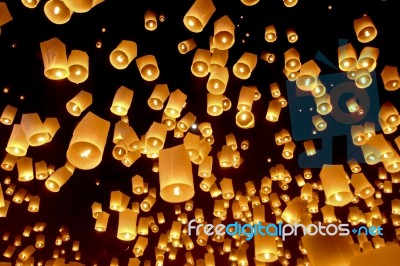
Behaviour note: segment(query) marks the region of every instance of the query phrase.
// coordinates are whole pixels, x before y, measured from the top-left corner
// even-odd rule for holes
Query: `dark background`
[[[7,218],[0,218],[0,234],[7,231],[11,234],[9,242],[0,241],[0,253],[4,252],[8,244],[12,244],[14,236],[22,233],[26,225],[34,226],[36,222],[46,222],[46,247],[36,251],[35,258],[49,260],[57,247],[53,244],[62,224],[68,227],[72,239],[61,246],[66,252],[66,261],[73,260],[75,255],[71,250],[72,240],[80,240],[82,257],[81,262],[90,265],[96,262],[100,265],[109,265],[111,258],[118,257],[122,266],[133,256],[132,249],[136,241],[124,242],[116,238],[118,214],[108,208],[111,190],[120,190],[131,197],[131,201],[141,202],[146,195],[136,196],[131,192],[131,177],[139,173],[159,193],[158,174],[151,171],[154,160],[143,156],[128,168],[111,156],[113,125],[120,119],[109,111],[116,90],[122,85],[134,90],[133,102],[128,115],[130,123],[139,136],[145,134],[153,121],[161,121],[162,111],[154,111],[147,106],[147,100],[156,84],[165,82],[171,91],[178,88],[189,96],[183,114],[190,111],[198,117],[196,123],[207,121],[212,123],[215,140],[211,153],[214,157],[213,172],[219,182],[224,177],[233,178],[235,190],[245,192],[244,182],[252,179],[259,190],[262,177],[269,174],[269,168],[281,162],[293,177],[304,172],[297,164],[297,155],[304,150],[301,142],[297,143],[295,158],[287,161],[281,157],[282,146],[275,146],[274,134],[284,128],[291,129],[288,107],[282,110],[279,122],[272,123],[265,120],[265,115],[270,99],[269,84],[277,81],[285,97],[285,77],[283,73],[283,53],[293,46],[300,52],[302,63],[313,59],[319,50],[337,67],[338,39],[348,39],[359,51],[366,46],[380,47],[380,53],[376,73],[380,73],[385,65],[398,66],[400,61],[397,42],[398,24],[395,0],[381,1],[333,1],[301,0],[294,8],[286,8],[280,0],[261,1],[253,7],[246,7],[238,0],[215,0],[216,11],[202,33],[192,33],[184,27],[182,20],[194,1],[172,0],[149,0],[145,1],[107,0],[86,13],[73,15],[68,23],[56,26],[46,18],[43,11],[44,0],[33,10],[24,7],[20,1],[6,1],[14,20],[3,26],[0,38],[0,88],[9,88],[9,93],[0,93],[0,110],[9,104],[19,108],[14,123],[19,123],[22,113],[38,113],[43,120],[47,117],[58,117],[61,127],[52,142],[40,147],[30,147],[27,154],[36,162],[43,160],[59,168],[66,163],[65,156],[74,127],[81,118],[73,117],[66,111],[65,104],[82,89],[93,94],[93,103],[88,110],[111,122],[109,137],[101,165],[90,171],[76,169],[72,178],[56,193],[49,192],[44,185],[44,181],[18,182],[16,166],[12,173],[0,170],[0,181],[9,175],[18,188],[23,187],[32,195],[41,195],[40,213],[28,213],[26,201],[21,204],[11,203]],[[206,78],[197,78],[189,71],[195,49],[184,55],[178,53],[177,44],[185,39],[194,38],[198,48],[209,49],[208,40],[213,34],[213,21],[227,14],[235,24],[236,43],[229,51],[228,67],[230,71],[230,78],[225,95],[232,101],[232,109],[216,118],[206,114]],[[66,46],[68,55],[74,48],[89,53],[89,79],[78,86],[66,80],[54,81],[44,77],[39,43],[57,36]],[[160,76],[155,82],[146,82],[141,78],[134,61],[124,70],[114,70],[109,61],[109,54],[123,39],[136,41],[139,55],[155,54],[160,70]],[[257,85],[263,97],[252,105],[257,126],[247,130],[238,128],[235,124],[236,106],[241,86]],[[234,133],[239,145],[242,139],[250,139],[250,149],[240,152],[245,161],[238,169],[219,169],[216,155],[224,143],[226,134]],[[232,72],[232,66],[245,51],[260,55],[264,50],[276,54],[276,63],[269,64],[260,59],[250,78],[244,81],[237,79]],[[362,44],[357,41],[352,21],[368,13],[378,30],[378,36],[372,43]],[[212,222],[213,198],[198,188],[197,166],[193,165],[193,172],[196,189],[194,208],[203,208],[207,222]],[[94,201],[103,203],[103,209],[111,214],[106,233],[97,233],[94,229],[95,220],[91,217],[91,206]],[[141,215],[156,217],[157,212],[163,211],[168,221],[160,227],[160,232],[166,232],[175,218],[173,204],[168,204],[158,197],[156,204],[150,212]],[[394,228],[390,224],[390,200],[398,195],[399,186],[394,184],[392,195],[384,194],[384,205],[380,207],[389,221],[384,230],[386,240],[393,240]],[[333,163],[346,165],[346,137],[334,138]],[[153,33],[144,28],[144,14],[149,9],[166,18]],[[159,235],[149,232],[149,244],[142,259],[155,261],[154,251]],[[0,125],[0,158],[4,158],[6,146],[12,127]],[[378,74],[380,102],[391,100],[397,106],[398,92],[386,92]],[[292,255],[291,263],[302,256],[298,249],[298,237],[285,241],[285,249],[289,249]],[[264,41],[264,27],[273,24],[277,28],[278,39],[274,44]],[[378,166],[362,165],[363,171],[373,183],[377,178]],[[292,45],[286,40],[285,31],[292,26],[299,35],[299,40]],[[218,255],[216,242],[208,241],[215,248],[216,265],[229,265],[228,255]],[[179,249],[176,261],[164,260],[165,265],[183,265],[185,249]],[[301,193],[293,179],[285,193],[292,198]],[[35,242],[35,232],[28,238],[23,238],[21,247],[14,252],[13,261],[24,246]],[[168,132],[165,148],[182,143],[182,139],[175,139],[172,132]],[[343,222],[347,221],[348,207],[334,208],[337,215]],[[197,245],[192,252],[195,259],[203,258],[206,250]],[[323,75],[338,72],[325,64],[318,61]],[[249,264],[253,265],[254,249],[251,242],[247,252]],[[313,169],[313,182],[318,180],[319,169]],[[275,222],[274,216],[267,210],[267,221]],[[364,212],[370,211],[361,200],[359,206]],[[323,206],[324,193],[319,190],[320,206]],[[274,182],[273,189],[279,194],[282,190]],[[102,49],[96,49],[96,43],[102,41]],[[398,135],[394,133],[386,137],[391,140]],[[227,222],[232,221],[230,208]],[[312,220],[322,219],[319,213]],[[188,219],[193,218],[193,213],[188,213]],[[192,133],[199,134],[194,128]]]

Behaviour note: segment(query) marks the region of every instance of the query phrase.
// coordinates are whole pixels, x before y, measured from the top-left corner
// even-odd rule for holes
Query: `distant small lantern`
[[[156,59],[154,55],[146,55],[136,59],[136,63],[141,76],[145,81],[153,81],[157,79],[160,73]]]
[[[89,57],[87,53],[83,51],[77,50],[72,50],[71,53],[68,58],[68,65],[69,71],[68,80],[77,84],[84,82],[88,77],[89,73]]]
[[[297,42],[298,38],[298,36],[294,29],[292,28],[290,28],[286,30],[286,32],[287,40],[290,42],[288,43],[293,43]]]
[[[110,62],[114,68],[121,70],[127,68],[130,63],[137,57],[137,46],[136,42],[128,40],[122,40],[119,44],[111,53],[109,57]]]
[[[83,90],[81,90],[76,96],[69,101],[67,102],[66,107],[67,111],[72,115],[74,116],[78,116],[92,104],[92,94]]]
[[[66,50],[66,45],[56,37],[40,43],[41,52],[44,66],[44,75],[48,78],[54,80],[60,80],[65,78],[69,76],[69,71]],[[55,1],[55,0],[51,0],[46,3],[46,7],[50,3]],[[63,5],[65,4],[61,1],[57,0],[56,1]]]

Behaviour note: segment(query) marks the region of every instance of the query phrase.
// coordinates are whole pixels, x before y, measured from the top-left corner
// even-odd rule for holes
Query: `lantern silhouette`
[[[129,109],[130,108],[134,93],[134,91],[124,86],[121,86],[115,93],[111,108],[110,107],[111,112],[115,114],[116,115],[123,116],[127,114]]]
[[[155,110],[159,110],[163,109],[163,107],[164,103],[168,97],[170,93],[167,84],[157,84],[154,88],[154,89],[151,95],[148,100],[148,104],[151,109]]]
[[[72,50],[71,53],[68,58],[68,65],[69,71],[68,80],[77,84],[84,82],[88,77],[89,71],[89,58],[87,53],[82,51],[76,50]]]
[[[234,65],[233,68],[233,74],[237,77],[241,79],[248,79],[256,66],[257,62],[257,55],[256,55],[252,53],[245,52]]]
[[[194,196],[194,188],[191,162],[184,145],[179,145],[171,148],[160,150],[159,166],[160,184],[160,195],[163,200],[172,203],[184,202],[190,199]]]
[[[58,38],[53,38],[46,41],[40,43],[41,52],[44,66],[44,75],[48,78],[54,80],[60,80],[65,78],[69,76],[68,60],[67,62],[66,48],[65,44],[61,42]],[[56,0],[51,0],[46,3],[45,7],[50,3]],[[60,4],[64,5],[62,1],[57,0]]]
[[[206,25],[213,14],[216,10],[216,9],[212,1],[213,0],[196,0],[185,15],[183,19],[183,22],[187,29],[191,31],[192,32],[197,33],[201,32]]]
[[[367,43],[371,41],[376,37],[378,32],[372,21],[369,16],[366,15],[362,17],[354,20],[354,30],[356,34],[358,40],[362,43]]]
[[[5,125],[10,125],[13,123],[17,110],[18,109],[10,105],[7,105],[4,109],[0,119],[0,122],[4,124]]]
[[[141,76],[145,81],[153,81],[157,79],[160,73],[156,59],[154,55],[146,55],[136,59],[136,63]]]
[[[122,40],[119,44],[111,53],[109,57],[110,62],[113,67],[120,70],[127,68],[130,63],[137,57],[137,46],[136,42],[127,40]]]
[[[232,47],[235,41],[235,26],[231,20],[227,15],[225,15],[214,22],[214,43],[216,48],[222,50],[226,50]]]
[[[78,116],[92,104],[92,94],[83,90],[82,89],[79,93],[66,104],[66,108],[69,113],[74,116]]]
[[[67,23],[70,19],[73,13],[67,6],[64,1],[58,0],[48,0],[44,6],[44,12],[46,16],[52,23],[57,24],[63,24]]]

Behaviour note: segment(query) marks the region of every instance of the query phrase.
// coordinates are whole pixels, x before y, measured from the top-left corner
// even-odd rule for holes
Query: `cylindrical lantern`
[[[28,211],[34,213],[35,213],[39,211],[40,201],[40,197],[38,196],[32,196],[29,201]]]
[[[88,112],[85,116],[78,124],[75,129],[67,151],[67,158],[69,162],[77,168],[85,170],[93,169],[100,164],[107,139],[107,137],[110,126],[109,122],[97,116],[91,112]]]
[[[363,173],[358,173],[356,174],[352,174],[351,177],[351,185],[354,187],[355,191],[355,195],[356,195],[363,199],[370,197],[375,194],[375,190]]]
[[[67,102],[66,106],[67,110],[70,114],[74,116],[78,116],[92,104],[92,94],[83,90],[81,90],[77,95],[68,102]]]
[[[233,74],[237,77],[241,79],[248,79],[256,66],[257,62],[257,55],[256,55],[252,53],[245,52],[234,65],[233,68]]]
[[[140,236],[139,237],[136,242],[133,248],[133,252],[136,257],[138,257],[142,256],[148,244],[148,238]]]
[[[179,117],[184,106],[187,98],[187,97],[188,96],[178,89],[175,89],[170,95],[166,106],[164,110],[164,111],[169,117],[173,118],[177,118]]]
[[[120,191],[111,191],[110,196],[110,209],[113,210],[120,212],[124,211],[127,207],[129,203],[130,199],[130,197]]]
[[[306,140],[308,141],[304,141],[303,143],[306,153],[307,156],[312,156],[316,154],[316,150],[314,145],[313,140]]]
[[[164,111],[162,115],[161,123],[167,127],[167,131],[170,131],[175,129],[176,125],[176,119],[168,116]]]
[[[183,202],[191,199],[194,195],[194,188],[191,162],[184,145],[179,145],[171,148],[160,150],[159,166],[160,168],[159,172],[160,178],[160,194],[161,198],[168,202],[173,203]]]
[[[121,116],[127,115],[129,108],[130,108],[134,93],[134,91],[124,86],[121,86],[115,93],[111,108],[110,109],[113,114]]]
[[[318,77],[321,71],[321,70],[314,60],[310,60],[303,64],[302,64],[297,78],[296,80],[296,84],[299,89],[305,91],[311,91],[317,84]]]
[[[300,58],[300,54],[295,48],[291,48],[285,52],[284,55],[285,69],[290,72],[296,72],[300,70],[301,66]]]
[[[48,0],[44,6],[44,12],[46,16],[52,23],[57,24],[63,24],[67,23],[70,19],[73,13],[66,5],[63,0]]]
[[[211,54],[209,50],[202,49],[198,48],[195,53],[193,57],[191,68],[191,71],[194,76],[199,77],[205,77],[209,72],[209,67],[211,60]]]
[[[14,124],[13,127],[9,140],[7,144],[6,151],[10,154],[17,157],[24,156],[26,155],[29,144],[22,127],[20,124]]]
[[[358,88],[363,89],[367,88],[368,87],[372,84],[372,78],[368,69],[369,68],[358,68],[355,72],[355,84]]]
[[[225,199],[233,199],[235,195],[234,189],[232,181],[232,179],[228,178],[224,178],[220,181],[220,185],[222,194],[222,198]]]
[[[144,186],[143,177],[139,176],[141,175],[136,175],[131,179],[132,185],[132,190],[134,194],[138,195],[143,194],[144,190]]]
[[[147,10],[144,15],[144,25],[146,29],[150,31],[154,31],[157,27],[157,22],[156,13],[152,10]]]
[[[271,229],[267,229],[269,233],[263,234],[255,234],[254,237],[254,246],[255,260],[261,262],[273,262],[277,260],[278,258],[278,252],[275,237],[271,236],[277,232],[270,232]],[[267,223],[261,221],[261,225],[263,225],[265,229],[266,228],[270,228]]]
[[[167,84],[157,84],[154,89],[151,95],[148,100],[148,104],[151,109],[155,110],[159,110],[163,109],[164,102],[165,102],[168,97],[170,93]]]
[[[388,91],[394,91],[399,89],[400,87],[400,78],[398,70],[399,69],[395,66],[393,66],[385,65],[381,73],[381,77],[384,85],[384,88]]]
[[[21,120],[21,126],[24,132],[30,146],[39,146],[47,142],[49,137],[47,132],[38,114],[36,113],[31,113],[27,114],[23,114]]]
[[[18,257],[23,261],[27,261],[32,255],[36,250],[36,248],[32,245],[27,246],[24,250],[23,250],[19,253]]]
[[[349,178],[347,174],[344,169],[343,165],[332,165],[324,164],[321,170],[320,175],[321,180],[323,188],[325,193],[326,199],[326,203],[333,206],[343,206],[349,203],[353,200],[353,195],[349,187]]]
[[[189,129],[195,122],[197,118],[192,112],[188,112],[182,117],[180,121],[178,121],[177,126],[182,132],[187,132]]]
[[[276,57],[274,56],[276,55],[268,52],[262,52],[260,56],[261,59],[269,63],[273,63],[274,62]]]
[[[119,213],[118,227],[117,238],[124,241],[131,241],[136,238],[137,234],[137,226],[136,226],[138,214],[132,210],[130,209],[125,209],[125,210]]]
[[[379,48],[371,47],[364,47],[361,51],[360,55],[357,62],[357,68],[366,68],[371,72],[374,70],[377,64],[378,57],[379,53]]]
[[[60,125],[57,118],[53,117],[47,117],[43,123],[43,124],[46,130],[48,135],[48,139],[47,142],[50,142],[53,138],[58,130],[59,130],[60,126]]]
[[[294,43],[298,40],[298,36],[294,29],[292,28],[288,28],[286,31],[287,41],[288,39],[289,43]]]
[[[338,61],[340,70],[348,72],[357,68],[357,53],[355,49],[351,43],[346,44],[338,47]]]
[[[315,97],[314,100],[315,100],[316,108],[317,113],[321,115],[325,115],[329,114],[332,110],[333,108],[331,104],[330,95],[327,93],[325,93],[325,94],[319,97]]]
[[[40,45],[44,67],[44,75],[48,78],[54,80],[58,80],[66,78],[69,74],[69,70],[68,65],[66,51],[66,45],[59,40],[57,37],[48,40],[40,43]],[[57,5],[64,5],[63,1],[55,0],[51,0],[46,3],[45,8],[46,11],[46,6],[51,5],[50,3],[57,1]]]
[[[156,59],[154,55],[146,55],[136,59],[136,62],[137,66],[142,78],[146,81],[153,81],[157,79],[160,73]]]
[[[270,100],[269,103],[266,115],[266,120],[270,121],[271,122],[277,122],[279,118],[280,112],[282,108],[282,106],[280,102],[276,99],[272,99],[274,100]]]
[[[136,42],[127,40],[122,40],[119,44],[111,53],[109,57],[110,62],[113,67],[120,70],[127,68],[130,63],[137,57],[137,46]]]
[[[21,1],[22,3],[25,7],[33,9],[34,8],[39,4],[40,0],[23,0]]]
[[[206,156],[200,165],[199,164],[198,171],[198,176],[203,177],[201,178],[206,178],[210,177],[212,172],[213,158],[212,156],[207,156],[207,158]]]
[[[358,40],[362,43],[367,43],[373,40],[377,35],[377,30],[369,16],[365,15],[362,17],[354,20],[354,29]]]
[[[224,111],[223,108],[223,95],[221,94],[216,95],[218,94],[207,93],[207,114],[211,115],[212,116],[216,116],[220,115]]]
[[[275,42],[277,39],[277,34],[276,29],[274,25],[270,25],[265,28],[265,32],[264,37],[265,35],[265,40],[268,42]]]
[[[73,173],[65,166],[63,166],[59,168],[52,174],[50,176],[46,181],[45,184],[46,188],[52,192],[58,192],[63,185],[67,182],[72,175]]]
[[[229,72],[227,68],[225,67],[216,66],[211,69],[211,72],[206,86],[208,91],[213,94],[219,95],[224,93],[229,79]]]
[[[364,133],[364,129],[362,125],[352,125],[351,128],[351,134],[353,142],[354,145],[359,146],[360,146],[366,143],[367,139]]]
[[[288,7],[294,7],[298,2],[298,0],[285,0],[283,1],[285,6]],[[283,265],[285,265],[284,263]]]
[[[183,19],[184,24],[188,30],[197,33],[201,32],[213,14],[216,10],[216,9],[212,1],[213,0],[196,0],[188,11],[185,15]]]
[[[283,158],[288,159],[292,159],[294,154],[294,151],[296,146],[294,142],[292,141],[285,143],[284,145],[282,154]]]
[[[145,145],[148,149],[150,147],[154,151],[158,151],[162,149],[164,145],[167,133],[167,128],[165,125],[155,122],[154,121],[148,130],[145,136]]]
[[[228,50],[222,50],[215,48],[213,52],[212,53],[209,66],[209,72],[212,72],[212,69],[215,67],[225,67],[227,63],[229,57],[229,53]]]
[[[300,223],[302,218],[307,212],[307,201],[302,200],[300,197],[296,197],[287,203],[287,207],[285,209],[282,213],[281,216],[284,221],[292,225],[298,224]]]
[[[68,62],[69,74],[67,78],[70,81],[78,84],[83,82],[88,78],[89,70],[89,57],[87,53],[83,51],[77,50],[72,50],[71,53],[68,58]]]
[[[203,137],[207,137],[211,135],[212,135],[213,131],[211,125],[211,123],[207,122],[203,122],[198,125],[198,128],[201,133]]]
[[[95,230],[99,232],[102,232],[106,231],[108,223],[109,217],[110,215],[108,213],[103,211],[99,213],[97,218],[96,221],[95,226]]]
[[[91,8],[92,8],[105,0],[63,0],[68,7],[74,12],[79,13],[85,13],[91,10]]]
[[[17,112],[17,108],[10,105],[7,105],[4,109],[1,116],[0,121],[2,123],[5,125],[10,125],[13,123],[15,116]]]
[[[23,182],[29,181],[33,179],[34,178],[33,165],[33,159],[29,157],[22,157],[17,160],[18,177],[18,181]]]
[[[195,40],[193,38],[180,42],[178,45],[178,50],[181,54],[185,54],[191,51],[192,50],[197,47]]]
[[[383,103],[380,109],[379,114],[379,118],[391,127],[395,127],[399,126],[400,122],[400,118],[398,110],[396,108],[392,102],[388,101],[384,102],[386,103]]]
[[[235,41],[235,25],[227,15],[225,15],[214,22],[214,43],[216,48],[222,50],[226,50],[232,47]]]

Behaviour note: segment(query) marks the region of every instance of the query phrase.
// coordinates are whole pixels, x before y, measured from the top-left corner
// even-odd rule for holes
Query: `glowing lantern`
[[[321,70],[314,60],[309,60],[309,61],[301,65],[301,67],[298,76],[296,80],[296,84],[299,89],[305,91],[310,91],[316,86],[319,74]]]
[[[325,193],[326,199],[327,204],[334,206],[343,206],[349,203],[353,200],[353,195],[349,187],[349,178],[347,174],[344,169],[343,165],[330,165],[324,164],[321,170],[320,175],[321,180],[323,188]]]
[[[355,76],[355,84],[358,88],[363,89],[364,89],[370,86],[372,82],[372,78],[368,69],[369,68],[360,68],[356,70],[354,74]]]
[[[236,114],[236,125],[241,128],[243,128],[245,129],[254,127],[255,123],[255,118],[252,112],[244,110],[240,111]]]
[[[66,48],[65,44],[61,42],[58,38],[54,38],[40,43],[41,52],[44,66],[44,75],[48,78],[54,80],[60,80],[65,78],[69,76],[68,60],[67,62]],[[46,3],[46,7],[50,3],[55,1],[51,0]],[[64,2],[56,0],[62,4]]]
[[[373,40],[377,35],[377,30],[369,16],[366,15],[362,17],[354,20],[354,29],[358,40],[362,43],[367,43]]]
[[[119,216],[117,238],[124,241],[131,241],[136,238],[137,234],[137,226],[136,226],[138,214],[132,210],[130,209],[126,209],[119,213]]]
[[[397,127],[400,123],[400,118],[399,113],[395,106],[394,106],[392,102],[388,101],[384,103],[383,103],[380,109],[379,114],[379,118],[391,127]]]
[[[211,73],[208,80],[207,85],[207,89],[210,93],[218,95],[222,94],[225,92],[226,88],[229,78],[229,72],[227,68],[225,67],[216,66],[211,69]]]
[[[266,120],[270,121],[271,122],[277,122],[279,118],[280,112],[282,108],[282,106],[280,102],[276,99],[274,99],[269,102],[269,103],[266,115]]]
[[[113,210],[120,212],[121,212],[128,208],[127,207],[129,203],[130,199],[130,197],[120,191],[111,191],[110,198],[110,209]]]
[[[49,137],[47,131],[44,126],[40,119],[39,115],[36,113],[32,113],[28,114],[23,114],[21,120],[21,126],[24,132],[30,146],[39,146],[47,142]]]
[[[36,7],[39,4],[40,0],[21,0],[22,4],[26,7],[28,8],[32,8],[31,9]]]
[[[354,145],[359,146],[360,146],[366,143],[367,141],[367,139],[364,133],[364,127],[361,125],[352,125],[351,128],[351,134],[353,142]]]
[[[273,262],[277,260],[278,260],[278,253],[277,244],[275,239],[272,235],[276,233],[277,232],[270,232],[271,229],[269,229],[268,224],[264,222],[261,222],[262,225],[265,226],[270,234],[255,234],[254,237],[255,260],[261,262]]]
[[[78,84],[84,82],[88,77],[89,71],[89,58],[87,53],[82,51],[76,50],[72,50],[70,55],[68,58],[69,76],[67,77],[70,81]]]
[[[159,110],[163,109],[163,105],[170,93],[167,84],[157,84],[154,88],[154,89],[151,95],[148,100],[148,104],[151,109],[155,110]]]
[[[203,178],[207,178],[211,176],[213,161],[213,157],[211,156],[207,156],[202,162],[199,166],[198,171],[198,176],[202,177]]]
[[[248,79],[256,66],[257,62],[257,55],[256,55],[252,53],[245,52],[234,65],[233,68],[233,74],[237,77],[241,79]]]
[[[191,162],[184,145],[179,145],[171,148],[160,150],[159,166],[160,184],[160,195],[163,200],[172,203],[184,202],[190,199],[194,196],[194,188]]]
[[[241,0],[242,3],[247,6],[253,6],[257,4],[260,0]]]
[[[357,54],[355,49],[351,43],[348,43],[339,47],[338,48],[338,61],[340,70],[348,72],[357,68]]]
[[[32,245],[27,246],[24,250],[23,250],[19,253],[18,257],[23,261],[27,261],[32,255],[36,250],[36,248]]]
[[[67,110],[70,114],[74,116],[78,116],[92,104],[92,94],[88,92],[81,90],[77,95],[68,102],[67,102],[66,106]]]
[[[282,154],[283,158],[288,159],[292,159],[294,154],[294,151],[296,146],[293,141],[291,141],[286,143],[285,142]]]
[[[112,104],[111,109],[110,107],[111,112],[115,114],[116,115],[123,116],[127,114],[129,109],[130,108],[134,93],[134,91],[125,87],[126,86],[121,86],[117,91],[115,94]]]
[[[144,190],[144,184],[143,179],[140,175],[136,175],[131,179],[132,183],[132,190],[134,194],[138,195],[143,194]]]
[[[127,68],[130,63],[137,57],[137,46],[136,42],[127,40],[122,40],[119,44],[111,53],[109,57],[110,62],[114,68],[121,70]]]
[[[136,59],[136,63],[141,76],[145,81],[153,81],[157,79],[160,73],[156,59],[154,55],[146,55]]]
[[[57,118],[50,117],[52,118],[46,118],[43,124],[46,130],[48,135],[48,139],[47,142],[50,142],[53,138],[60,127],[60,125]]]
[[[284,221],[292,225],[299,224],[303,216],[307,213],[307,201],[302,200],[300,197],[296,197],[287,203],[287,207],[285,209],[282,213],[281,216]]]
[[[225,15],[214,22],[214,43],[216,48],[222,50],[226,50],[232,47],[235,41],[235,25],[227,15]]]
[[[212,116],[217,116],[223,113],[223,95],[221,94],[218,95],[210,93],[207,93],[207,114],[211,115]]]
[[[150,31],[154,31],[157,27],[157,21],[156,14],[155,12],[151,10],[147,10],[144,15],[144,25],[146,29]]]
[[[268,42],[275,42],[277,39],[277,35],[276,30],[274,25],[270,25],[265,28],[265,40]]]
[[[105,0],[63,0],[68,7],[74,12],[79,13],[84,13],[90,11],[91,9],[92,8],[98,4],[102,3]]]
[[[275,60],[275,54],[274,54],[267,52],[262,52],[260,56],[261,59],[269,63],[273,63]]]
[[[184,41],[183,41],[178,44],[178,50],[181,54],[185,54],[189,52],[195,48],[197,47],[196,43],[194,39],[189,39]]]
[[[136,257],[138,257],[142,256],[148,244],[148,238],[140,236],[137,240],[133,248],[133,253],[134,253]]]
[[[359,58],[357,62],[357,68],[366,68],[371,72],[374,70],[377,64],[378,57],[379,53],[379,48],[370,47],[367,47],[363,48],[360,54]]]
[[[109,217],[110,215],[108,213],[103,211],[99,213],[97,218],[96,221],[95,226],[95,230],[99,232],[102,232],[106,231],[108,223]]]
[[[0,122],[4,124],[5,125],[10,125],[13,123],[17,110],[18,109],[10,105],[7,105],[4,109],[0,119]]]
[[[209,72],[209,65],[211,61],[211,54],[209,50],[202,49],[198,48],[195,53],[193,57],[191,68],[191,71],[194,76],[199,77],[205,77]]]
[[[307,156],[312,156],[316,154],[316,150],[314,145],[313,140],[309,140],[304,142],[303,143]]]
[[[33,169],[33,162],[32,158],[28,157],[22,157],[17,160],[18,176],[18,180],[24,182],[32,180],[34,178]]]
[[[316,108],[317,113],[321,115],[325,115],[329,114],[332,110],[333,108],[331,104],[330,95],[326,93],[325,94],[319,97],[315,97],[314,100],[315,100]]]
[[[169,117],[174,118],[178,118],[181,114],[181,112],[185,104],[187,97],[188,96],[178,89],[177,89],[171,93],[168,100],[167,104],[164,110],[164,111]]]
[[[299,52],[294,48],[291,48],[284,53],[285,70],[289,71],[290,72],[295,72],[299,71],[301,67],[300,56]]]
[[[356,174],[352,174],[351,177],[351,184],[354,188],[355,190],[354,194],[360,197],[360,198],[365,199],[374,195],[375,191],[374,187],[373,187],[363,173],[358,173]]]
[[[52,174],[50,176],[45,182],[45,184],[46,188],[52,192],[58,192],[62,186],[66,183],[73,174],[66,166],[63,166],[59,168]]]
[[[185,15],[183,19],[184,24],[188,30],[197,33],[201,32],[215,11],[216,9],[212,1],[213,0],[196,0],[188,11]]]
[[[384,88],[388,91],[394,91],[399,89],[400,87],[400,78],[399,73],[397,67],[393,66],[390,66],[386,65],[383,69],[381,73],[381,77],[384,85]]]
[[[57,24],[63,24],[67,23],[70,19],[73,13],[66,5],[64,1],[58,0],[48,0],[44,6],[44,12],[46,16],[52,23]]]
[[[229,53],[228,50],[222,50],[215,48],[211,56],[209,67],[210,72],[212,72],[212,69],[215,67],[225,67],[227,63],[229,57]]]
[[[188,112],[178,121],[177,126],[182,132],[187,132],[189,129],[195,122],[197,118],[196,117],[193,113],[189,112]]]

